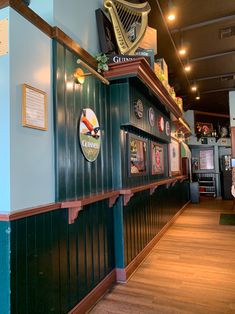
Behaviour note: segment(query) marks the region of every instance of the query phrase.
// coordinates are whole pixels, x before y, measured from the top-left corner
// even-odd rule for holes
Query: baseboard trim
[[[161,230],[146,246],[128,265],[125,269],[117,269],[116,273],[117,279],[116,277],[117,282],[122,283],[126,283],[130,277],[131,277],[141,264],[146,258],[152,250],[153,248],[160,239],[169,228],[182,213],[190,202],[189,200],[172,218]]]
[[[105,293],[110,286],[116,282],[116,271],[115,269],[105,277],[92,291],[71,310],[67,313],[70,314],[83,314],[85,313],[92,308],[95,304]]]

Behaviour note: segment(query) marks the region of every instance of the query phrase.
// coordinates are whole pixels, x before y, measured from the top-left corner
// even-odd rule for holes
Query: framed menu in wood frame
[[[171,142],[169,145],[169,159],[170,173],[172,176],[176,176],[181,174],[181,157],[180,144],[176,139],[172,138],[171,138]]]
[[[44,131],[48,129],[47,106],[47,94],[44,92],[38,89],[23,83],[22,88],[22,125],[25,127],[33,128],[35,129],[44,130]]]
[[[151,144],[151,174],[153,175],[160,174],[164,174],[164,145],[162,145],[152,141]]]

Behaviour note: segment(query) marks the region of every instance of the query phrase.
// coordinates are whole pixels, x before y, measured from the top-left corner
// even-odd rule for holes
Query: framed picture
[[[204,136],[211,136],[211,135],[213,131],[213,124],[211,123],[197,122],[196,125],[196,131],[195,129],[196,134],[200,134]]]
[[[105,53],[106,54],[117,54],[118,52],[118,48],[112,24],[105,14],[103,12],[101,9],[97,9],[96,12],[96,18],[98,31],[100,46],[101,52]]]
[[[141,175],[146,174],[147,170],[147,166],[146,162],[147,158],[147,142],[144,140],[136,136],[128,134],[129,140],[129,174],[132,175]]]
[[[214,154],[213,149],[208,149],[210,150],[202,150],[199,152],[200,170],[213,170],[214,168]]]
[[[47,94],[44,92],[40,90],[30,86],[26,84],[22,84],[22,125],[25,127],[33,128],[45,131],[46,130],[48,129],[47,123],[48,125],[47,110]]]
[[[172,176],[180,175],[181,173],[181,160],[180,145],[178,141],[172,138],[171,141],[171,143],[169,145],[169,157],[170,171]]]
[[[164,146],[156,143],[157,142],[151,142],[151,174],[153,175],[160,174],[164,174]]]

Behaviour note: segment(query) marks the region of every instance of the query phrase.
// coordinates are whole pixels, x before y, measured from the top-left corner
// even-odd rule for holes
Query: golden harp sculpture
[[[135,4],[124,0],[104,0],[104,6],[109,13],[111,18],[118,46],[121,54],[134,54],[137,48],[139,43],[143,37],[145,33],[148,23],[148,14],[151,9],[149,3],[147,2],[139,4]]]

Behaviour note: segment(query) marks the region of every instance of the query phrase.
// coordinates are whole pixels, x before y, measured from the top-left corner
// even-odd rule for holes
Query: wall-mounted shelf
[[[105,72],[104,76],[110,80],[115,79],[135,77],[139,78],[161,102],[176,118],[182,117],[182,111],[170,95],[166,89],[150,67],[147,61],[143,58],[139,58],[134,60],[116,63],[109,64],[109,71]]]
[[[113,206],[120,194],[119,191],[110,191],[112,192],[103,193],[95,195],[92,195],[85,198],[73,201],[66,201],[61,203],[61,208],[68,208],[68,220],[69,224],[72,224],[77,217],[80,210],[82,210],[83,206],[107,199],[109,199],[109,208],[113,207]]]
[[[187,176],[178,176],[176,177],[170,178],[161,180],[148,184],[131,188],[127,189],[124,189],[120,190],[120,194],[123,195],[123,202],[125,207],[129,202],[132,197],[135,193],[140,192],[146,190],[150,190],[150,194],[152,195],[157,188],[158,187],[162,185],[166,185],[168,189],[171,185],[173,186],[175,185],[177,181],[183,182],[183,181],[187,179]]]

